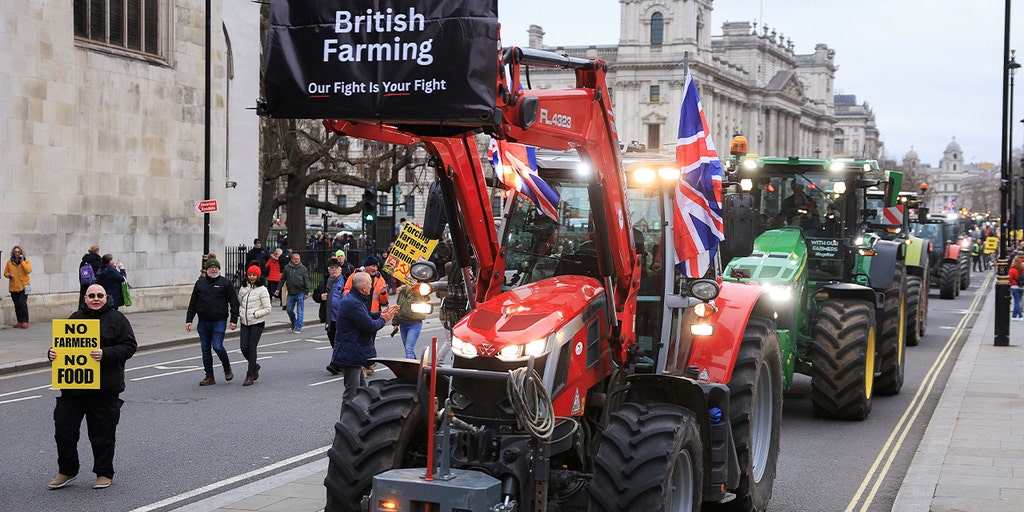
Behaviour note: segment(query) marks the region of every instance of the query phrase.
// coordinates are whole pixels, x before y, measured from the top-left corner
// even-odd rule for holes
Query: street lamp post
[[[1011,0],[1005,0],[1004,31],[1004,46],[1002,88],[1003,99],[1002,110],[1002,139],[1000,195],[1000,239],[995,290],[995,303],[994,346],[1009,346],[1010,285],[1008,278],[1007,247],[1009,207],[1008,207],[1011,179],[1008,159],[1010,142],[1008,135],[1010,120],[1009,103],[1010,99],[1009,90],[1011,75],[1011,63],[1019,67],[1010,56],[1010,28]]]
[[[1014,109],[1014,83],[1016,73],[1021,66],[1015,59],[1015,50],[1010,49],[1010,59],[1006,66],[1009,68],[1009,120],[1007,128],[1007,159],[1010,201],[1009,200],[1008,219],[1009,232],[1003,235],[1003,242],[1009,247],[1016,247],[1016,231],[1017,227],[1016,206],[1018,198],[1016,187],[1013,181],[1014,174],[1013,166],[1012,149],[1013,127],[1012,120]]]

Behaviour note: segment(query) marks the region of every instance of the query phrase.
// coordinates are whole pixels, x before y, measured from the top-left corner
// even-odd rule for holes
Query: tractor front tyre
[[[960,287],[961,290],[965,290],[970,286],[972,269],[971,266],[971,261],[969,256],[963,256],[963,251],[959,260],[959,268],[961,276]]]
[[[812,403],[815,416],[826,418],[857,420],[864,420],[870,414],[875,362],[875,312],[873,303],[858,299],[847,298],[843,299],[829,299],[822,303],[814,334],[814,344],[812,348]]]
[[[907,291],[904,285],[905,266],[901,263],[896,264],[892,286],[886,290],[881,322],[881,331],[878,336],[878,366],[879,374],[875,384],[878,393],[884,395],[897,395],[904,384],[905,364],[906,296]]]
[[[736,498],[712,509],[725,511],[762,512],[766,510],[772,494],[779,452],[783,399],[783,383],[781,353],[777,331],[767,319],[751,318],[745,331],[731,380],[728,384],[730,392],[730,421],[741,471],[740,483],[735,492]]]
[[[626,402],[611,414],[608,424],[600,435],[598,449],[594,461],[594,475],[589,487],[591,511],[605,511],[642,510],[646,512],[697,512],[701,508],[704,464],[699,428],[693,412],[677,405],[658,403],[645,404]]]
[[[425,466],[426,452],[426,435],[415,386],[394,380],[382,381],[370,381],[369,386],[358,388],[354,400],[343,402],[340,419],[336,424],[334,441],[328,452],[328,469],[324,484],[327,490],[325,512],[361,512],[361,499],[370,493],[373,476],[390,469]]]
[[[939,271],[939,279],[940,297],[943,299],[954,299],[959,292],[958,273],[958,267],[956,262],[942,262]]]
[[[907,316],[906,325],[906,344],[909,346],[916,346],[919,344],[923,329],[922,323],[924,322],[922,307],[921,300],[922,284],[921,277],[915,275],[907,276],[906,311]]]

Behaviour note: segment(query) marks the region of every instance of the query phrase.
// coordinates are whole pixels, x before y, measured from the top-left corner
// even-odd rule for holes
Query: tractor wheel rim
[[[692,507],[694,496],[693,482],[694,474],[693,462],[688,452],[684,449],[679,452],[674,463],[673,474],[669,491],[669,510],[681,512],[694,512]]]
[[[773,417],[776,413],[772,393],[773,385],[771,372],[768,363],[764,362],[760,367],[754,406],[751,412],[751,432],[753,481],[760,482],[764,474],[768,459],[771,446]]]

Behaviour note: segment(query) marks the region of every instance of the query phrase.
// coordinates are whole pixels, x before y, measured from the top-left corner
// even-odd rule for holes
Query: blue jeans
[[[1014,286],[1010,289],[1013,300],[1013,306],[1011,318],[1024,318],[1024,314],[1022,314],[1022,298],[1024,298],[1024,289],[1018,286]]]
[[[223,342],[225,334],[227,319],[213,321],[205,321],[199,320],[197,328],[201,344],[202,356],[206,377],[213,377],[213,364],[211,350],[211,346],[218,356],[226,373],[230,371],[230,362],[226,351],[223,346]]]
[[[405,348],[406,358],[412,359],[416,359],[415,347],[422,328],[422,321],[415,321],[413,322],[401,322],[399,326],[401,337]]]
[[[305,294],[301,293],[295,294],[289,293],[286,302],[286,310],[290,320],[294,324],[294,328],[301,331],[304,318],[304,304]]]

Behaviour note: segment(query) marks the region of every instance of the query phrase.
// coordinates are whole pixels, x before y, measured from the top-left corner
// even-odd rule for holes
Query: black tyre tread
[[[336,424],[334,441],[328,452],[328,471],[324,483],[327,489],[326,512],[359,512],[361,498],[369,492],[373,476],[387,470],[402,467],[412,467],[417,451],[422,454],[422,447],[413,448],[414,436],[424,434],[415,385],[391,381],[371,381],[369,386],[359,388],[355,398],[342,404],[340,419]]]
[[[921,310],[922,306],[921,301],[922,284],[921,277],[914,275],[909,275],[907,279],[906,308],[907,317],[906,326],[906,344],[909,346],[918,346],[923,328],[921,324],[924,321]]]
[[[662,511],[669,492],[670,473],[674,463],[674,455],[684,449],[688,450],[693,464],[694,510],[700,510],[703,479],[703,456],[699,432],[694,413],[676,405],[656,403],[643,404],[627,402],[622,404],[611,416],[599,439],[599,447],[594,460],[594,477],[589,487],[591,511],[605,511],[642,510],[646,512]]]
[[[904,384],[905,360],[906,304],[905,269],[903,262],[897,262],[894,272],[893,284],[886,291],[886,297],[883,308],[883,317],[881,321],[881,329],[876,338],[877,354],[876,362],[879,370],[879,374],[875,382],[876,392],[883,395],[897,395]]]
[[[871,396],[866,390],[867,379],[873,379],[873,373],[865,370],[868,338],[875,326],[874,304],[860,299],[828,299],[821,305],[814,334],[812,380],[812,400],[814,414],[819,417],[855,420],[862,420],[869,415],[871,408]]]
[[[772,321],[752,316],[745,331],[733,374],[728,386],[730,390],[730,420],[742,475],[739,485],[734,491],[738,498],[718,506],[715,510],[732,511],[765,511],[772,494],[779,453],[783,400],[781,351],[778,335]],[[758,387],[759,367],[768,364],[772,379],[772,436],[770,441],[768,458],[760,481],[750,485],[753,474],[751,427],[752,405],[756,400],[755,391]]]
[[[954,299],[958,293],[957,272],[958,268],[956,263],[946,261],[940,264],[939,275],[940,298],[944,299]]]
[[[971,265],[971,261],[969,256],[964,256],[965,253],[962,249],[958,260],[959,264],[959,268],[961,276],[960,289],[963,290],[967,289],[970,285],[971,281],[971,274],[972,270]]]

